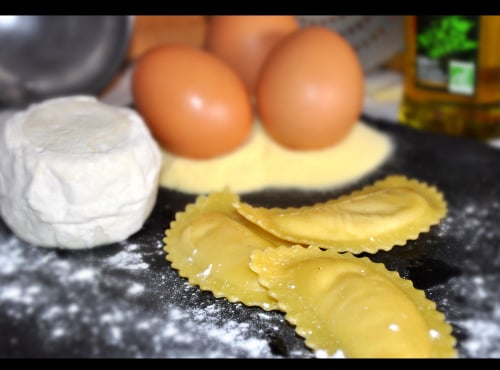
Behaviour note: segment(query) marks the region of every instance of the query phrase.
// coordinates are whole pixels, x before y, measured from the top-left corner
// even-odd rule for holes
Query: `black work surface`
[[[314,357],[318,355],[306,347],[282,313],[228,302],[189,285],[165,259],[162,242],[164,232],[177,211],[183,210],[187,202],[193,201],[195,196],[161,188],[156,206],[141,231],[121,243],[84,251],[68,251],[44,249],[21,242],[0,222],[0,357],[266,357]],[[500,151],[471,140],[420,132],[398,125],[381,122],[371,122],[374,126],[389,134],[394,140],[395,150],[390,159],[374,172],[347,187],[321,191],[265,191],[241,195],[243,199],[255,205],[276,206],[297,206],[325,200],[361,187],[389,174],[402,174],[434,185],[443,192],[449,208],[446,218],[438,225],[405,246],[370,256],[375,261],[384,262],[389,269],[395,269],[405,278],[412,280],[416,288],[424,289],[453,326],[460,357],[500,357]]]

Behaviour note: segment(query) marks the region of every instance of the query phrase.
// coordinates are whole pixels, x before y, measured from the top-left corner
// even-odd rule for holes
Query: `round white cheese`
[[[89,248],[124,240],[140,229],[151,212],[157,197],[161,159],[160,149],[141,117],[132,109],[107,105],[90,96],[71,96],[52,99],[30,106],[27,110],[13,114],[0,128],[0,214],[8,227],[20,238],[37,246],[73,249]]]

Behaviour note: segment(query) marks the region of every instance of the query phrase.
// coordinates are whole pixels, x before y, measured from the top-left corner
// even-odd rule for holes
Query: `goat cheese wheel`
[[[51,99],[30,106],[27,110],[16,113],[0,126],[0,214],[7,226],[21,239],[38,246],[71,249],[89,248],[125,240],[140,229],[151,212],[157,197],[161,159],[160,149],[143,120],[136,112],[128,108],[107,105],[90,96],[71,96]]]

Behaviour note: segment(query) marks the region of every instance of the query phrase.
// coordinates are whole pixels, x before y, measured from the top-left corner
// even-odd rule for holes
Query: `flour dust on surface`
[[[2,240],[0,236],[0,327],[6,329],[0,339],[0,356],[26,356],[145,357],[202,357],[206,358],[229,357],[314,357],[299,341],[296,349],[283,349],[279,331],[285,329],[291,337],[294,333],[281,314],[235,304],[211,297],[209,292],[201,292],[181,278],[167,264],[161,240],[147,250],[144,245],[124,242],[115,247],[102,247],[113,249],[109,255],[93,252],[64,252],[36,247],[25,243],[13,236],[7,236]],[[162,272],[151,267],[154,260]],[[237,319],[246,315],[246,321]]]
[[[0,325],[2,332],[0,339],[0,356],[5,357],[114,357],[237,358],[325,357],[325,353],[310,351],[281,313],[233,303],[192,286],[173,269],[165,259],[161,234],[131,238],[125,242],[87,251],[64,251],[40,248],[23,242],[15,237],[0,222]],[[461,248],[464,256],[450,263],[463,265],[462,273],[425,289],[431,299],[437,298],[438,308],[444,312],[454,328],[460,357],[500,357],[500,280],[497,270],[479,268],[475,257],[487,258],[491,266],[500,266],[500,256],[497,242],[500,238],[491,213],[500,214],[500,204],[477,205],[463,203],[453,209],[437,229],[437,239],[446,239],[449,248]]]

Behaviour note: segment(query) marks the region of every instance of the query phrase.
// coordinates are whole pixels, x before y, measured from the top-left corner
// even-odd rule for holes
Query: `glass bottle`
[[[406,58],[404,92],[398,119],[403,123],[415,128],[454,135],[485,139],[500,137],[500,16],[461,16],[406,16],[405,23]]]

